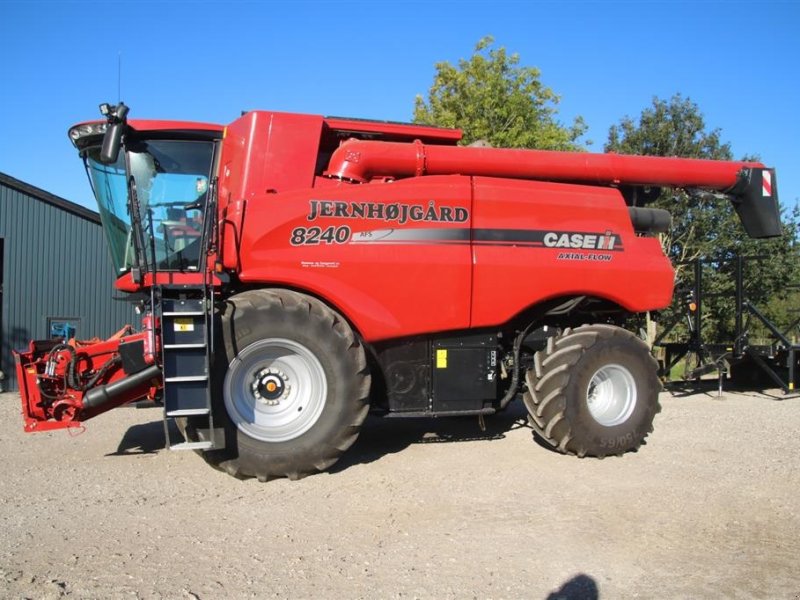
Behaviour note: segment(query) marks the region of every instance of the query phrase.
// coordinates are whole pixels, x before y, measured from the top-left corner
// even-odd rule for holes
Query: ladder
[[[211,400],[210,377],[211,351],[213,347],[213,309],[207,286],[162,285],[154,289],[154,308],[161,325],[163,381],[164,426],[167,449],[176,450],[210,450],[221,446],[222,431],[215,429]],[[173,440],[175,427],[170,427],[178,419],[188,419],[198,439]]]

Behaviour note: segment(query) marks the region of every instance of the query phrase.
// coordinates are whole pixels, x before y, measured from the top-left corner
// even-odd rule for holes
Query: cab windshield
[[[215,143],[207,141],[145,140],[126,143],[126,153],[121,152],[118,161],[110,166],[99,161],[100,148],[89,148],[86,157],[86,164],[97,200],[102,223],[107,236],[116,273],[122,273],[138,265],[154,265],[159,270],[196,271],[200,266],[203,224]],[[131,219],[131,206],[128,200],[128,178],[130,174],[140,213]],[[133,229],[136,222],[141,224],[141,236]]]

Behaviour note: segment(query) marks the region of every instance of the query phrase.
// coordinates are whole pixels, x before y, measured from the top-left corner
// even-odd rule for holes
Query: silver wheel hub
[[[238,429],[250,437],[267,442],[282,442],[294,439],[304,434],[317,422],[325,406],[328,391],[327,380],[322,364],[307,347],[293,340],[282,338],[271,338],[255,342],[244,348],[230,364],[223,386],[224,401],[229,416]]]
[[[599,424],[609,427],[618,425],[626,421],[632,414],[637,402],[637,389],[635,380],[630,372],[626,367],[616,364],[608,364],[597,370],[590,379],[586,395],[588,408],[591,415]]]
[[[279,404],[282,399],[288,399],[291,390],[291,386],[288,381],[288,376],[280,370],[269,368],[265,368],[255,374],[254,380],[251,386],[251,390],[255,399],[264,404],[270,406],[275,406]]]

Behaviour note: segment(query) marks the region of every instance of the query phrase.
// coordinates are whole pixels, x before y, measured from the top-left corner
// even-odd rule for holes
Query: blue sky
[[[609,126],[627,114],[636,118],[655,96],[667,98],[678,92],[698,103],[710,128],[719,128],[737,156],[753,153],[777,168],[782,204],[793,207],[800,198],[800,119],[798,115],[800,44],[800,1],[562,1],[355,2],[339,1],[158,1],[115,2],[0,0],[0,171],[75,202],[94,208],[87,179],[65,132],[73,123],[96,118],[99,102],[118,100],[118,60],[121,55],[121,95],[135,118],[158,118],[229,123],[245,109],[264,109],[393,120],[411,120],[415,95],[426,93],[432,82],[435,62],[469,57],[480,37],[490,34],[526,65],[540,68],[543,82],[561,95],[560,118],[566,122],[583,115],[594,151],[601,151]]]

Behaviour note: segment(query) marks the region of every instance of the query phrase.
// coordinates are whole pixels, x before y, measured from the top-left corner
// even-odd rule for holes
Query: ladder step
[[[206,314],[202,311],[169,311],[164,313],[163,311],[162,316],[167,317],[173,317],[178,316],[176,317],[193,316],[203,316]]]
[[[176,417],[191,416],[206,415],[210,414],[210,408],[192,408],[190,409],[181,409],[171,410],[166,412],[166,416],[172,418]]]
[[[167,383],[188,382],[192,382],[205,381],[209,378],[203,374],[198,376],[181,376],[167,377],[163,380]]]
[[[195,450],[212,449],[214,446],[212,441],[199,441],[195,442],[185,442],[174,444],[169,445],[170,450]]]
[[[186,343],[182,344],[164,344],[164,349],[194,349],[194,348],[198,349],[207,347],[205,343]]]

